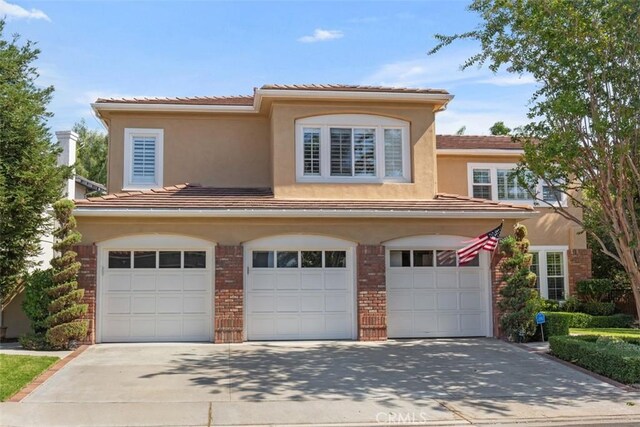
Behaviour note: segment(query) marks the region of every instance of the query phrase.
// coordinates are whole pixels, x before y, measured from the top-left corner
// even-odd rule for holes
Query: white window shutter
[[[156,158],[157,154],[156,145],[156,138],[149,136],[134,136],[132,143],[132,181],[135,183],[152,183],[156,182]]]
[[[403,177],[403,172],[402,130],[400,129],[384,129],[385,168],[385,177]]]

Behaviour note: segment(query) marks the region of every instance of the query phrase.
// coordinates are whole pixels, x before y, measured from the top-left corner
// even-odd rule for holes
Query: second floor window
[[[566,198],[561,192],[540,181],[535,186],[528,188],[520,182],[514,173],[516,166],[515,164],[502,163],[495,164],[475,163],[468,163],[469,189],[469,193],[472,197],[485,199],[489,200],[533,204],[534,200],[533,194],[547,202],[552,204],[556,203],[566,204]]]
[[[299,120],[297,124],[297,172],[298,180],[304,182],[325,182],[362,181],[366,182],[395,181],[406,182],[410,180],[408,136],[409,131],[407,122],[388,118],[368,115],[328,115]]]
[[[162,187],[163,129],[142,129],[126,128],[125,133],[124,179],[123,184],[123,189],[145,189]]]

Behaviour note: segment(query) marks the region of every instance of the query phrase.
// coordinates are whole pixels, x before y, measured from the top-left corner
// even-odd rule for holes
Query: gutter
[[[222,209],[218,210],[208,209],[178,209],[130,208],[89,208],[77,207],[74,211],[75,217],[152,217],[156,218],[177,217],[218,218],[245,218],[249,217],[286,218],[302,217],[309,218],[434,218],[457,219],[481,219],[485,218],[514,219],[522,219],[531,218],[539,214],[539,211],[506,212],[497,212],[459,211],[455,212],[447,211],[427,211],[353,210],[319,209],[310,210],[304,209]]]
[[[519,156],[524,155],[524,150],[520,149],[437,149],[436,152],[437,155],[450,155],[473,156]]]

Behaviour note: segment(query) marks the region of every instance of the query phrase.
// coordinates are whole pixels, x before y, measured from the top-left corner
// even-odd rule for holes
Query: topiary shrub
[[[46,320],[48,328],[46,335],[47,342],[54,348],[71,348],[75,342],[85,338],[88,330],[88,320],[83,319],[88,309],[87,304],[81,304],[84,296],[84,289],[78,289],[77,277],[81,264],[75,260],[77,255],[70,247],[80,242],[81,236],[76,230],[76,221],[72,214],[74,206],[73,202],[69,200],[60,200],[53,205],[54,213],[58,226],[53,235],[57,239],[53,247],[60,255],[51,260],[51,264],[53,268],[53,278],[54,286],[48,289],[48,294],[51,300],[48,306],[49,315]]]
[[[578,298],[574,296],[569,296],[561,305],[561,311],[570,312],[580,312],[581,310],[582,303]]]
[[[23,310],[31,323],[31,328],[34,334],[38,335],[46,333],[47,328],[48,306],[50,302],[50,298],[48,292],[54,285],[53,280],[53,272],[48,268],[47,270],[36,270],[26,277],[25,282],[25,294],[22,306]]]
[[[532,261],[532,255],[528,253],[529,244],[526,227],[517,223],[514,229],[514,236],[510,236],[502,240],[500,244],[500,249],[505,258],[502,262],[501,269],[503,276],[503,285],[500,290],[501,299],[498,304],[500,311],[500,321],[502,329],[508,338],[513,341],[523,341],[533,336],[536,331],[535,314],[539,311],[540,301],[536,286],[536,276],[530,269]]]
[[[569,328],[572,327],[571,325],[573,318],[573,313],[557,312],[544,312],[546,318],[546,322],[543,325],[545,340],[552,336],[565,335],[569,335]]]
[[[609,316],[591,316],[588,323],[585,327],[592,328],[629,328],[633,324],[634,320],[633,316],[626,314],[616,314]],[[579,327],[577,326],[571,326],[574,327]]]

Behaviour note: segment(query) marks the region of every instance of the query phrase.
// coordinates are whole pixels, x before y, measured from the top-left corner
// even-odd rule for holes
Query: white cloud
[[[361,24],[375,23],[385,19],[377,16],[364,16],[366,17],[361,17],[349,19],[348,21],[349,23],[360,24]]]
[[[30,11],[16,4],[9,3],[4,0],[0,0],[0,16],[5,16],[9,19],[42,19],[51,22],[51,19],[42,11],[38,9],[32,8]]]
[[[342,31],[338,30],[326,30],[318,28],[313,33],[313,35],[307,35],[299,38],[298,41],[304,43],[311,43],[323,41],[327,41],[342,38],[344,35]]]
[[[526,74],[521,76],[517,75],[509,74],[496,74],[490,78],[477,81],[480,83],[490,84],[498,86],[514,86],[530,84],[535,84],[536,82],[535,78],[531,75]]]
[[[503,121],[508,127],[513,128],[529,123],[524,111],[507,111],[500,109],[485,108],[480,110],[466,110],[457,109],[453,102],[446,111],[438,113],[436,121],[436,132],[439,134],[453,134],[462,127],[465,126],[465,134],[470,135],[490,135],[489,129],[496,121]]]

